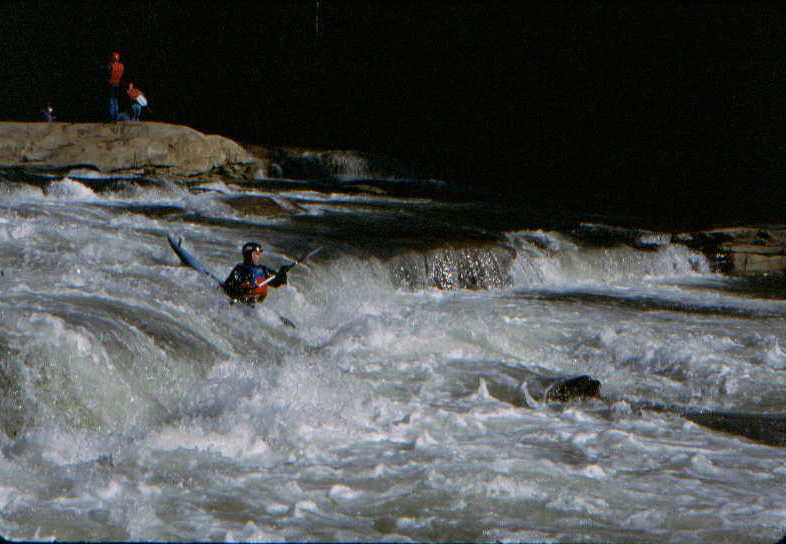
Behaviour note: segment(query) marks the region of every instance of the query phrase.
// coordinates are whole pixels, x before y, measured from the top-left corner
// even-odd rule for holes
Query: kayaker
[[[223,287],[228,296],[235,302],[241,302],[252,305],[263,301],[267,295],[268,287],[276,288],[287,283],[287,273],[294,264],[282,265],[277,272],[261,263],[263,252],[261,245],[255,242],[248,242],[242,247],[243,263],[236,265],[224,283]],[[262,285],[270,277],[274,278],[267,283]]]

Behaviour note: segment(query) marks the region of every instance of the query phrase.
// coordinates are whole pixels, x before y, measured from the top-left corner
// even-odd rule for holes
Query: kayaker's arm
[[[276,287],[287,284],[287,272],[296,265],[302,263],[307,259],[314,255],[318,252],[322,250],[322,247],[318,247],[304,255],[304,256],[289,264],[281,266],[278,272],[264,281],[261,285],[271,285],[272,287]]]
[[[286,265],[282,265],[277,272],[270,277],[266,282],[269,286],[273,287],[277,287],[287,284],[287,272],[293,267],[295,263]]]

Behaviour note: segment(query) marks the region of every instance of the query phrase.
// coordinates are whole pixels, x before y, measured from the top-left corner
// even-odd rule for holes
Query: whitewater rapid
[[[680,415],[684,409],[777,414],[786,413],[786,296],[776,290],[739,288],[743,281],[713,273],[703,255],[664,239],[650,248],[584,246],[568,233],[542,228],[501,228],[485,203],[446,201],[418,195],[325,193],[299,184],[274,191],[213,182],[190,190],[175,185],[122,183],[115,191],[95,192],[77,180],[56,178],[40,186],[3,182],[0,206],[0,453],[0,534],[10,539],[221,541],[398,541],[775,542],[786,529],[784,449],[701,426]],[[325,249],[289,274],[290,281],[257,307],[232,306],[209,279],[180,264],[165,240],[172,232],[219,277],[227,276],[248,239],[264,244],[267,264],[276,267],[318,246]],[[547,404],[536,390],[542,377],[585,375],[601,380],[603,398]],[[298,327],[282,327],[279,316],[290,318]]]

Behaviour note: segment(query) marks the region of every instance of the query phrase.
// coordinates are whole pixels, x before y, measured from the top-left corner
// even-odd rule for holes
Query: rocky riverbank
[[[786,224],[744,225],[714,228],[689,232],[678,232],[655,231],[593,223],[581,223],[570,232],[573,239],[584,245],[606,247],[617,245],[627,245],[641,250],[655,249],[669,243],[682,244],[703,253],[710,262],[713,271],[726,274],[743,275],[786,275]]]
[[[92,167],[102,172],[119,172],[143,169],[179,176],[187,176],[205,173],[222,166],[253,163],[257,160],[239,144],[227,138],[216,135],[206,135],[188,127],[163,123],[130,121],[113,123],[30,123],[0,122],[0,164],[7,166],[29,167],[38,166],[45,168]]]
[[[418,174],[393,160],[353,151],[326,151],[243,145],[219,135],[207,135],[185,126],[151,122],[87,123],[30,123],[0,122],[0,168],[67,172],[71,169],[94,170],[113,176],[133,175],[171,180],[175,182],[213,179],[241,183],[269,183],[277,177],[310,182],[319,190],[384,193],[401,189],[402,184],[385,183],[385,178],[416,178]],[[692,232],[655,232],[625,227],[618,228],[605,225],[582,224],[570,233],[581,243],[605,245],[626,244],[643,249],[654,248],[665,243],[680,243],[702,252],[708,257],[715,271],[739,275],[786,274],[786,225],[735,225]],[[356,182],[328,183],[332,178],[357,178]],[[411,182],[405,185],[410,192],[419,188]],[[92,181],[93,185],[107,182],[105,178]],[[84,175],[85,182],[90,183],[90,175]]]
[[[673,236],[673,241],[684,244],[704,252],[718,271],[726,273],[745,274],[783,274],[786,270],[786,225],[760,225],[758,226],[741,226],[706,230],[692,233],[681,233]]]

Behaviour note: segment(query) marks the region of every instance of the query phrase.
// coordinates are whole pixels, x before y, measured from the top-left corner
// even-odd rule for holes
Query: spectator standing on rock
[[[128,97],[131,101],[131,113],[130,118],[133,120],[140,120],[143,109],[148,106],[147,100],[141,90],[135,87],[133,82],[129,82],[127,92]]]
[[[110,63],[107,67],[108,71],[109,101],[109,117],[111,121],[118,121],[119,107],[118,96],[124,70],[124,66],[120,61],[120,54],[113,51]]]

